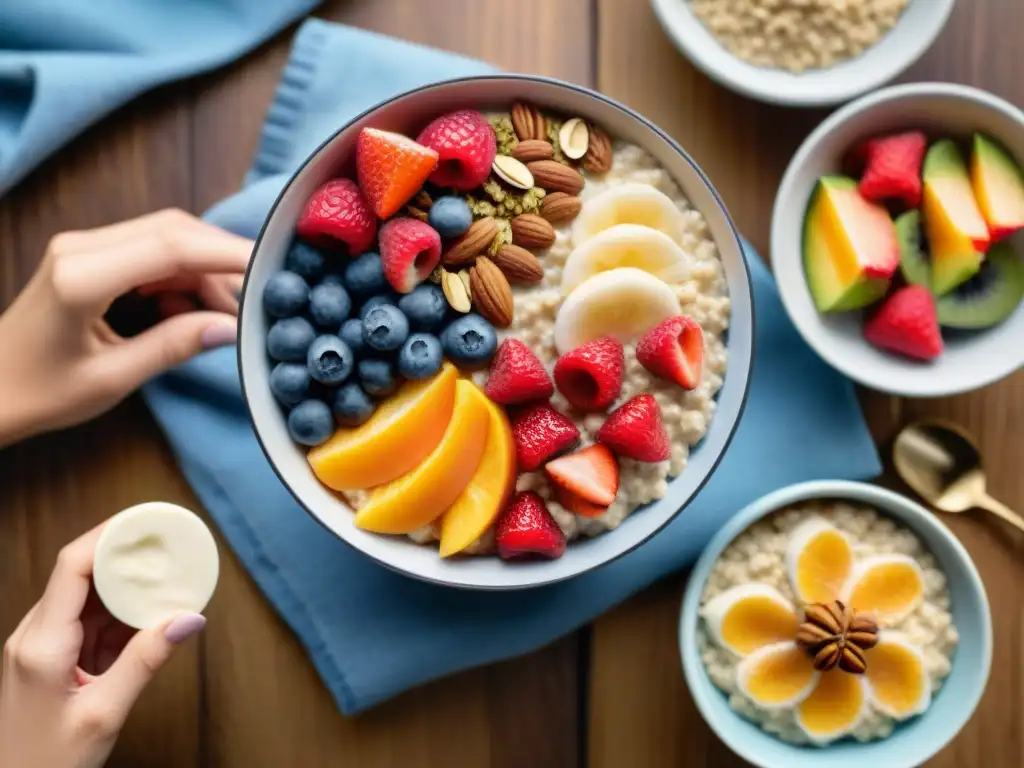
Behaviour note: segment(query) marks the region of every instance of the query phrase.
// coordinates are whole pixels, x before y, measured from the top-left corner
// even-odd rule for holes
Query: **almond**
[[[553,158],[554,150],[550,142],[543,140],[529,139],[524,141],[520,141],[513,151],[513,157],[524,163],[527,163],[539,160],[548,160]]]
[[[564,154],[572,160],[579,160],[588,150],[589,133],[587,125],[581,118],[572,118],[563,124],[559,132],[559,144]]]
[[[446,271],[442,273],[441,287],[443,292],[451,307],[458,312],[463,313],[468,313],[471,308],[471,301],[469,293],[463,281],[457,273]]]
[[[523,248],[532,248],[543,249],[548,248],[554,243],[556,235],[552,224],[542,217],[535,214],[522,214],[512,219],[511,224],[513,243]]]
[[[578,195],[584,186],[584,180],[581,174],[573,168],[553,160],[542,160],[528,163],[527,166],[533,175],[536,185],[550,192],[564,192],[570,195]]]
[[[442,256],[442,263],[446,266],[455,268],[471,265],[478,255],[486,251],[499,232],[497,223],[490,217],[483,217],[473,222],[469,230],[463,235],[452,243]]]
[[[488,257],[480,256],[470,271],[472,291],[477,311],[496,327],[505,328],[511,324],[514,311],[514,303],[510,285],[503,273]]]
[[[537,258],[529,251],[517,245],[507,244],[501,246],[495,255],[491,259],[511,283],[526,284],[533,284],[541,281],[544,276],[544,270]]]
[[[532,139],[541,140],[546,139],[546,119],[536,106],[524,103],[515,103],[511,110],[511,119],[515,133],[520,141],[524,141]]]
[[[561,192],[553,192],[542,199],[540,207],[540,215],[554,226],[560,226],[568,223],[575,219],[582,209],[582,202],[580,198]]]
[[[593,124],[590,128],[588,149],[582,160],[582,167],[590,173],[602,174],[610,170],[612,163],[612,144],[607,132]]]

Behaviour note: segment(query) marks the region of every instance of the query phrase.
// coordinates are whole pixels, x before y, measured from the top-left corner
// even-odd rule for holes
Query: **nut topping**
[[[878,624],[869,614],[853,612],[838,600],[828,604],[811,604],[804,608],[805,617],[796,634],[796,644],[812,657],[815,669],[826,671],[836,667],[851,674],[863,674],[867,666],[865,651],[872,649],[877,642]]]
[[[511,220],[512,238],[513,244],[528,249],[532,248],[539,249],[549,248],[555,242],[556,234],[554,228],[547,220],[535,214],[522,214]]]
[[[496,155],[492,165],[492,170],[501,180],[514,187],[524,190],[530,190],[534,185],[534,179],[532,174],[525,164],[514,157],[503,155]]]
[[[523,103],[516,103],[511,110],[511,118],[514,130],[519,140],[524,141],[532,139],[541,140],[546,140],[546,119],[536,106]]]
[[[486,251],[500,230],[494,219],[488,216],[474,221],[467,232],[452,243],[442,256],[442,262],[445,266],[457,268],[470,265],[474,262],[477,256]]]
[[[537,258],[529,251],[519,246],[511,244],[506,244],[501,246],[491,258],[510,282],[522,284],[533,284],[541,281],[544,276],[544,270]]]
[[[589,134],[587,125],[581,118],[572,118],[564,123],[559,132],[559,144],[564,154],[570,159],[577,160],[583,157],[588,150]]]
[[[468,313],[471,308],[471,302],[469,293],[463,281],[456,272],[443,271],[442,274],[441,284],[442,290],[450,306],[459,313]]]
[[[508,327],[513,320],[514,303],[510,285],[501,270],[487,257],[480,256],[470,271],[470,277],[472,292],[478,312],[496,327],[503,328]]]
[[[554,160],[542,160],[528,163],[527,166],[533,175],[536,185],[544,189],[549,193],[554,192],[563,192],[569,195],[578,195],[584,186],[584,180],[581,174],[575,169]]]
[[[529,139],[524,141],[520,141],[512,152],[512,156],[524,163],[527,163],[539,160],[548,160],[553,158],[554,154],[554,149],[550,143],[542,140]]]
[[[568,223],[575,219],[582,209],[582,202],[579,197],[568,195],[563,192],[553,192],[543,199],[540,206],[540,214],[554,226],[560,226]]]
[[[582,161],[582,166],[588,173],[601,174],[606,173],[611,167],[613,157],[611,139],[604,130],[595,125],[590,127],[588,149]]]

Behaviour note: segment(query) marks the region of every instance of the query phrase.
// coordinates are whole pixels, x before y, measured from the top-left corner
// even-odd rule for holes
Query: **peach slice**
[[[862,676],[845,673],[837,668],[822,674],[812,693],[797,706],[796,722],[812,741],[821,744],[834,740],[850,733],[860,722],[867,710],[868,694],[866,682]]]
[[[488,399],[487,404],[489,426],[483,456],[472,479],[452,505],[444,514],[440,522],[440,557],[447,557],[459,553],[475,541],[492,525],[514,489],[517,475],[515,444],[508,418],[502,408]]]
[[[382,404],[368,421],[356,428],[339,428],[327,442],[308,451],[307,459],[318,479],[329,488],[339,491],[363,489],[387,483],[414,469],[437,447],[451,419],[455,400],[457,369],[447,362],[439,373],[429,379],[408,382]]]
[[[476,472],[481,460],[489,431],[489,401],[480,389],[468,379],[458,379],[455,385],[454,409],[443,436],[432,452],[412,471],[372,491],[365,505],[358,510],[355,517],[357,527],[377,533],[405,534],[431,523],[456,501]]]
[[[853,553],[850,543],[842,533],[823,519],[815,516],[801,523],[792,533],[787,550],[787,562],[791,584],[798,599],[804,603],[826,603],[835,600],[846,583],[853,567]]]

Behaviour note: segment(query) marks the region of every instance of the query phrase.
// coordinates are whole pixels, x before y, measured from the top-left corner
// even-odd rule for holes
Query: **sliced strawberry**
[[[340,241],[346,244],[351,255],[357,255],[369,249],[376,235],[377,219],[355,182],[349,179],[336,179],[327,182],[316,191],[308,201],[296,224],[296,232],[299,237],[318,245],[330,245],[332,240]]]
[[[694,319],[687,316],[676,316],[665,320],[642,337],[636,348],[637,359],[646,369],[655,375],[676,382],[685,389],[692,390],[699,385],[702,373],[704,350],[703,330]]]
[[[441,254],[441,240],[439,234],[425,222],[409,217],[400,217],[387,221],[380,230],[379,246],[385,277],[392,287],[400,293],[409,293],[417,285],[427,278],[438,264]]]
[[[557,485],[555,487],[555,497],[559,504],[569,511],[581,516],[590,518],[599,517],[607,511],[608,507],[606,506],[595,504]]]
[[[506,338],[499,347],[490,367],[490,372],[484,391],[492,401],[505,405],[522,403],[535,400],[546,400],[554,394],[554,386],[548,373],[538,358],[522,341],[512,338]]]
[[[436,151],[439,156],[439,165],[429,178],[432,183],[440,187],[452,187],[464,191],[469,191],[482,184],[490,176],[492,164],[497,153],[495,132],[483,114],[474,110],[461,110],[435,118],[416,138],[419,143]]]
[[[549,462],[545,465],[545,470],[552,482],[573,494],[593,504],[606,507],[614,501],[619,486],[619,468],[613,453],[605,446],[598,443]]]
[[[556,363],[554,370],[555,381],[560,392],[573,407],[582,410],[602,410],[610,406],[620,395],[624,371],[624,355],[622,343],[611,337],[604,337],[586,343],[562,356]]]
[[[579,439],[579,430],[571,419],[555,410],[547,401],[524,407],[513,415],[511,424],[517,455],[517,463],[520,471],[535,471],[546,461],[574,447]]]
[[[548,510],[543,499],[534,491],[524,491],[516,494],[511,503],[501,513],[496,524],[496,543],[499,556],[504,560],[519,559],[533,555],[554,559],[560,557],[564,552],[566,545],[565,535]]]
[[[864,324],[864,336],[872,344],[883,349],[899,353],[912,358],[927,361],[938,357],[944,349],[937,317],[935,302],[931,292],[926,286],[909,285],[898,290],[885,299]]]
[[[378,217],[382,219],[388,219],[416,194],[438,163],[438,153],[400,134],[367,127],[362,129],[357,140],[356,163],[359,186]]]
[[[616,454],[644,462],[657,462],[667,460],[670,456],[670,442],[662,423],[661,411],[657,401],[652,395],[644,394],[632,398],[611,413],[598,432],[597,439],[614,450]]]
[[[921,170],[927,146],[927,138],[922,131],[910,131],[898,134],[872,139],[867,145],[866,166],[858,186],[861,195],[867,199],[876,202],[894,199],[902,200],[909,208],[917,207],[921,203],[922,189]]]

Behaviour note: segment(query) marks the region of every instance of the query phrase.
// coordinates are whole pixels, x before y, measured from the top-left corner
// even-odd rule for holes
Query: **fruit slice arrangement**
[[[924,132],[911,131],[872,139],[853,148],[844,164],[861,174],[859,181],[849,176],[826,176],[819,179],[804,219],[803,260],[810,293],[819,312],[832,313],[868,308],[864,323],[864,336],[873,346],[917,360],[933,360],[943,352],[942,328],[979,330],[998,324],[1011,315],[1024,298],[1024,263],[1006,238],[1024,227],[1024,172],[1007,151],[991,137],[976,133],[970,142],[968,163],[956,142],[946,137],[930,144]]]

